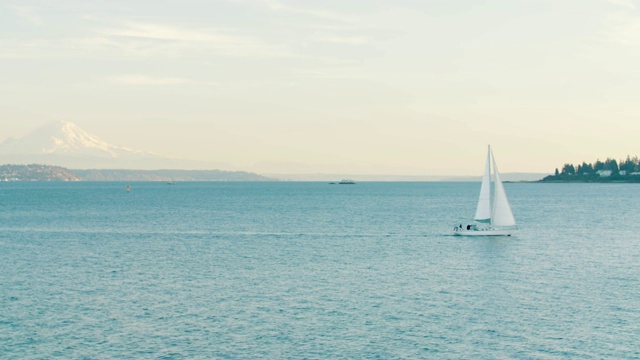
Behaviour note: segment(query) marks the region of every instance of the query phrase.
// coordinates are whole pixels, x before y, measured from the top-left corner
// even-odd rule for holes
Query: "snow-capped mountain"
[[[149,152],[138,151],[123,147],[112,145],[87,132],[71,122],[60,121],[47,124],[20,139],[9,138],[0,144],[0,162],[20,164],[35,163],[57,165],[72,168],[122,168],[153,169],[177,165],[177,160],[160,156]]]
[[[62,121],[47,124],[24,137],[20,139],[7,139],[4,143],[0,144],[0,154],[7,155],[11,154],[30,155],[60,155],[83,156],[91,156],[109,158],[134,157],[144,156],[145,157],[154,157],[158,155],[147,153],[109,144],[101,140],[96,136],[85,131],[73,123]]]

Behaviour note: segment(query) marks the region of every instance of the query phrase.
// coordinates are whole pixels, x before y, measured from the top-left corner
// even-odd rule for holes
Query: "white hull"
[[[515,233],[517,229],[493,229],[488,229],[466,230],[464,229],[454,230],[454,235],[459,236],[510,236]]]

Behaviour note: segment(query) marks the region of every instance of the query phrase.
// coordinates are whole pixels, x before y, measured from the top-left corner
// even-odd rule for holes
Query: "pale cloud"
[[[137,59],[161,57],[171,59],[200,59],[222,56],[255,59],[316,59],[318,55],[305,52],[306,43],[315,42],[358,46],[372,43],[372,38],[363,34],[362,28],[356,32],[360,26],[358,18],[352,14],[297,4],[290,5],[279,0],[226,0],[254,7],[259,6],[261,11],[274,12],[292,20],[304,18],[303,25],[297,20],[284,25],[295,35],[285,39],[281,33],[263,34],[249,27],[211,27],[205,24],[176,25],[165,21],[160,17],[152,21],[137,21],[117,20],[113,17],[93,15],[89,12],[74,13],[77,29],[56,37],[51,37],[41,33],[27,34],[22,33],[0,39],[0,58],[73,58],[77,59],[104,58],[124,58]],[[44,18],[38,15],[47,13],[33,6],[11,6],[16,15],[33,24],[44,24]]]
[[[102,33],[109,36],[117,36],[138,38],[175,41],[194,42],[209,42],[233,44],[244,43],[250,42],[246,38],[220,34],[215,30],[210,29],[200,30],[182,29],[175,27],[164,25],[140,23],[127,23],[123,28],[104,30]]]
[[[121,75],[108,77],[107,81],[114,84],[134,85],[151,86],[174,85],[184,84],[194,82],[191,80],[186,78],[174,77],[153,77],[142,75],[136,75],[131,74],[127,75]]]
[[[142,54],[167,54],[171,57],[193,56],[197,54],[255,58],[278,58],[295,56],[286,46],[270,44],[257,37],[238,35],[233,30],[208,28],[192,29],[160,24],[142,23],[128,23],[124,26],[100,31],[101,36],[106,39],[93,39],[105,44],[109,43]]]
[[[323,37],[319,37],[312,39],[319,42],[323,42],[341,44],[357,45],[361,45],[365,44],[369,42],[368,38],[364,37],[350,36],[327,36]]]
[[[310,78],[323,79],[355,79],[362,80],[362,76],[355,75],[349,68],[344,66],[345,65],[349,65],[353,66],[358,64],[343,64],[342,67],[334,67],[315,69],[293,69],[292,71],[297,74]]]
[[[605,0],[608,2],[612,4],[620,6],[625,7],[632,9],[635,9],[636,7],[633,1],[634,0]]]
[[[234,34],[232,30],[182,28],[163,24],[143,23],[130,23],[124,25],[86,31],[86,35],[73,37],[62,37],[51,39],[37,37],[25,40],[20,39],[0,38],[0,58],[93,58],[97,57],[104,58],[124,57],[129,58],[208,58],[212,56],[221,56],[255,58],[286,58],[299,57],[285,45],[271,44],[256,37]]]
[[[44,23],[43,19],[38,13],[36,7],[26,5],[20,6],[14,5],[16,6],[9,6],[10,9],[14,10],[17,15],[24,20],[32,24],[37,25],[43,25]]]
[[[636,6],[633,0],[605,0],[606,2],[619,6],[613,11],[611,11],[606,14],[604,23],[605,27],[606,35],[610,40],[619,44],[630,46],[635,46],[640,45],[640,16],[635,12]]]
[[[300,36],[304,38],[304,41],[311,42],[348,45],[353,46],[359,46],[375,43],[375,37],[369,36],[372,31],[369,27],[371,25],[362,19],[367,19],[361,13],[357,16],[351,13],[343,11],[339,12],[333,11],[326,8],[321,8],[303,5],[303,2],[296,2],[291,5],[279,0],[236,0],[236,2],[252,5],[258,4],[272,12],[293,19],[298,19],[302,18],[309,19],[313,21],[306,21],[302,24],[297,21],[292,22],[290,26],[294,32],[298,29],[302,29]]]
[[[285,12],[306,15],[323,20],[327,20],[335,22],[352,23],[359,23],[358,17],[345,15],[344,13],[339,13],[326,10],[321,10],[316,8],[304,7],[289,6],[278,0],[260,0],[261,3],[271,10],[281,12]]]
[[[640,16],[632,14],[620,12],[607,15],[607,23],[609,30],[609,35],[612,40],[621,44],[635,46],[640,45]]]

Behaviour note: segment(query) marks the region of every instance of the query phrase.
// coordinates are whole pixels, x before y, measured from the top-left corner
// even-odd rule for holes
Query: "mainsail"
[[[500,176],[493,153],[490,150],[490,154],[492,159],[494,174],[494,201],[491,218],[491,225],[494,226],[504,227],[515,226],[516,223],[507,198]]]

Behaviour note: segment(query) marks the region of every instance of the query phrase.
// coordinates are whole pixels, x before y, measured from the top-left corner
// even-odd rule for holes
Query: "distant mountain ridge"
[[[112,169],[75,169],[70,172],[79,176],[82,180],[89,181],[168,181],[172,182],[177,181],[272,181],[276,180],[257,174],[248,172],[238,171],[208,170],[144,170]]]
[[[64,121],[57,121],[45,125],[37,129],[24,137],[19,139],[11,138],[6,139],[0,146],[0,154],[20,154],[25,155],[30,154],[35,155],[39,154],[81,156],[87,156],[111,158],[124,157],[137,157],[141,156],[150,157],[154,157],[159,155],[148,152],[137,151],[124,147],[112,145],[99,139],[98,137],[87,132],[73,123]]]
[[[214,164],[161,156],[151,152],[141,151],[121,146],[112,145],[89,133],[73,123],[65,121],[58,121],[46,124],[21,138],[8,138],[0,144],[0,163],[21,164],[47,164],[78,169],[144,169],[148,170],[174,168],[178,169],[201,168],[214,168]]]
[[[61,167],[37,164],[27,165],[0,165],[0,181],[165,181],[169,182],[180,181],[273,181],[275,180],[253,173],[238,171],[206,170],[143,170],[109,169],[72,170]]]

